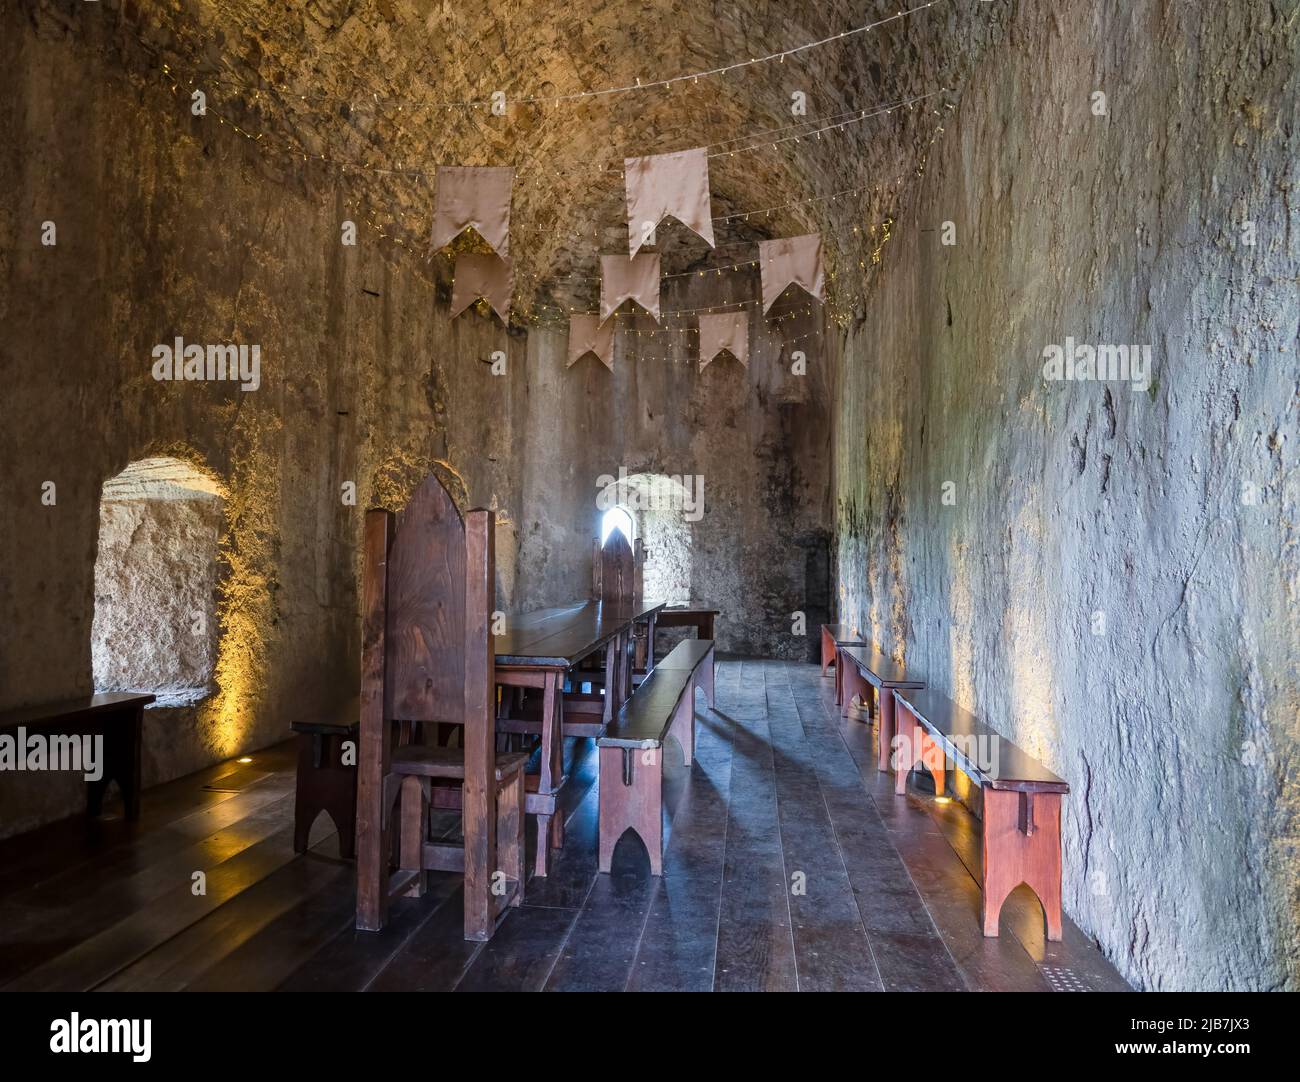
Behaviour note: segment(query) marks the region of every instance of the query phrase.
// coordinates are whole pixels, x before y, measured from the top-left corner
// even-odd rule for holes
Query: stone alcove
[[[599,504],[603,510],[600,535],[602,543],[610,528],[631,522],[631,540],[640,539],[645,549],[644,592],[646,597],[664,598],[671,604],[683,604],[691,598],[692,572],[692,499],[683,479],[655,473],[638,473],[623,476],[603,491]]]
[[[95,603],[91,642],[92,671],[95,689],[143,691],[157,694],[161,705],[182,705],[198,701],[210,692],[218,645],[216,603],[220,566],[218,554],[224,519],[224,492],[219,483],[190,463],[172,457],[152,457],[133,462],[103,485],[95,569]]]

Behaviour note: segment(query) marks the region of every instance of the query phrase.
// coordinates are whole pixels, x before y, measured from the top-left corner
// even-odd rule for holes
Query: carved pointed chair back
[[[399,515],[378,508],[367,512],[365,531],[358,807],[357,928],[381,929],[392,897],[423,893],[427,870],[457,870],[465,874],[465,937],[487,940],[503,908],[522,900],[523,755],[496,755],[494,726],[495,686],[491,618],[495,603],[493,512],[473,509],[463,518],[437,477],[428,476]],[[429,807],[461,807],[464,844],[452,846],[429,838]],[[425,744],[435,724],[461,726],[460,748]]]
[[[610,531],[603,545],[598,546],[594,556],[595,572],[595,599],[614,604],[628,604],[636,594],[636,563],[632,547],[620,528]]]
[[[603,546],[598,538],[593,538],[592,547],[593,588],[592,595],[594,600],[606,600],[605,583],[609,581],[605,573],[607,559],[614,561],[614,581],[609,599],[617,599],[620,587],[624,587],[624,596],[640,596],[643,592],[645,553],[642,539],[638,538],[631,544],[631,580],[624,580],[621,551],[616,557],[610,547],[615,538],[621,538],[625,547],[627,541],[620,530],[616,529],[611,531]]]

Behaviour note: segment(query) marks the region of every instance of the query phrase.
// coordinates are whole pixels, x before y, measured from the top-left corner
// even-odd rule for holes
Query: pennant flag
[[[707,149],[698,148],[675,153],[625,159],[625,180],[629,235],[629,253],[634,256],[665,216],[671,215],[699,235],[712,247],[714,242],[710,205]]]
[[[457,257],[454,274],[450,318],[454,318],[479,298],[485,299],[503,322],[508,323],[513,290],[513,274],[512,261],[488,254],[462,254]]]
[[[570,318],[567,367],[571,367],[588,352],[594,355],[612,372],[613,343],[615,324],[611,321],[602,322],[597,314],[573,314]]]
[[[759,253],[764,314],[790,284],[798,285],[820,301],[825,301],[824,276],[822,261],[822,242],[819,234],[799,236],[759,242]]]
[[[743,310],[718,314],[704,314],[699,316],[699,350],[701,371],[723,350],[730,352],[742,365],[747,367],[749,348],[749,329],[747,312]]]
[[[509,167],[449,167],[439,166],[437,170],[437,191],[435,217],[432,234],[433,249],[442,248],[472,226],[499,256],[509,257],[509,227],[514,169]]]
[[[626,259],[620,255],[601,256],[601,294],[599,319],[603,324],[625,300],[633,300],[650,313],[657,322],[660,317],[660,256],[656,253],[642,253]]]

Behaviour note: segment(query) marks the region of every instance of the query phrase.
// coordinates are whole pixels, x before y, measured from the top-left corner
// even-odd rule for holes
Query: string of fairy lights
[[[812,141],[819,141],[876,117],[914,109],[950,91],[941,85],[937,90],[866,109],[854,109],[737,135],[704,146],[711,161]],[[931,0],[882,19],[789,49],[692,73],[596,90],[546,96],[528,95],[504,99],[505,107],[554,105],[692,83],[771,61],[783,64],[786,58],[905,19],[947,0]],[[336,166],[344,177],[350,174],[426,179],[434,173],[433,168],[380,165],[313,150],[270,136],[209,107],[205,111],[230,130],[264,150],[278,151],[305,162]],[[712,218],[715,226],[764,220],[770,223],[777,215],[829,205],[870,192],[889,191],[890,185],[877,183]],[[531,180],[534,186],[577,172],[623,177],[622,165],[584,162],[576,164],[533,166],[516,170],[516,178]],[[458,102],[434,102],[372,96],[365,106],[407,108],[488,108],[501,116],[502,96]],[[575,306],[538,303],[535,298],[525,306],[529,317],[521,320],[536,326],[560,326],[559,319],[545,320],[539,313],[563,317],[592,311]],[[678,280],[754,270],[760,261],[755,257],[727,264],[663,274],[661,280]],[[362,211],[360,217],[383,239],[394,242],[416,256],[430,257],[427,244],[413,243],[399,234],[397,226],[378,223],[373,213]],[[851,226],[852,238],[872,237],[871,262],[878,262],[880,250],[889,237],[894,218],[886,216],[881,222]],[[600,281],[600,275],[540,273],[519,269],[516,276],[536,287],[551,283],[588,283]],[[268,88],[226,79],[199,77],[203,86],[234,87],[253,93],[250,112],[257,108]],[[710,306],[666,311],[662,315],[694,315],[743,309],[762,301],[739,301]],[[635,335],[698,334],[698,327],[625,328]],[[821,304],[784,312],[767,320],[774,323],[807,316]],[[294,93],[286,83],[270,87],[303,101],[339,101],[333,98]],[[167,63],[160,65],[174,95],[180,94],[182,80]],[[598,245],[608,228],[597,226],[589,235]],[[849,239],[850,231],[822,231],[825,237]],[[937,125],[930,140],[930,146],[944,129]],[[588,233],[574,233],[574,240],[587,240]],[[836,281],[835,268],[828,267],[828,279]],[[866,270],[867,259],[858,259],[858,269]],[[197,86],[195,77],[188,78],[187,86]],[[517,308],[510,319],[522,319]],[[939,109],[927,110],[941,118]],[[893,187],[901,187],[901,175]]]
[[[714,67],[656,79],[637,79],[632,83],[550,95],[532,94],[509,96],[503,91],[494,91],[493,95],[456,101],[441,101],[416,98],[384,97],[372,93],[360,101],[341,99],[336,96],[300,93],[286,82],[267,82],[257,85],[241,80],[208,76],[204,80],[208,85],[229,86],[256,94],[266,93],[273,90],[307,103],[316,102],[338,106],[406,109],[479,110],[491,111],[505,107],[528,107],[541,108],[655,90],[670,89],[682,85],[698,85],[701,79],[710,80],[774,62],[783,65],[786,59],[861,36],[888,25],[899,22],[950,0],[929,0],[883,18],[792,47]]]

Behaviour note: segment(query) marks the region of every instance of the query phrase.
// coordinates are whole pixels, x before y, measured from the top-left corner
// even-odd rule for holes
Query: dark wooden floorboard
[[[199,988],[260,991],[272,990],[279,980],[265,974],[293,957],[294,947],[307,943],[314,952],[323,935],[333,934],[354,910],[347,891],[353,877],[352,864],[325,856],[337,847],[332,839],[313,850],[308,858],[296,859],[242,893],[99,986],[100,991],[158,990],[171,991]],[[212,974],[226,973],[226,979],[213,979]]]
[[[811,666],[792,666],[792,686],[802,726],[816,752],[813,760],[849,882],[885,991],[964,990],[965,984],[872,801],[865,798],[864,778],[838,735],[833,697],[829,706],[823,697],[819,669]]]
[[[5,989],[19,991],[91,990],[296,857],[292,847],[292,827],[291,823],[206,871],[206,894],[194,895],[188,876],[176,887],[153,898],[150,903],[7,985]]]
[[[766,691],[763,662],[741,662],[740,685],[719,709],[725,718],[728,704],[734,709],[731,774],[715,974],[716,990],[797,990],[798,981],[791,927],[787,871],[782,852],[772,742],[766,715]]]
[[[165,903],[182,893],[191,898],[194,873],[201,871],[210,876],[218,868],[282,830],[286,813],[291,814],[293,797],[290,777],[282,775],[268,778],[261,787],[238,795],[245,816],[231,820],[230,800],[217,807],[225,810],[219,819],[228,825],[196,841],[181,830],[155,833],[142,843],[133,860],[119,862],[92,875],[83,867],[81,881],[59,877],[47,881],[29,895],[17,894],[0,906],[0,974],[10,981],[101,934],[109,938],[113,928]],[[203,814],[208,826],[218,821]],[[182,908],[190,912],[197,907],[188,903]]]
[[[688,770],[674,742],[665,751],[665,875],[652,878],[643,846],[630,835],[619,842],[610,876],[597,872],[597,757],[591,740],[567,742],[567,785],[559,800],[567,835],[547,878],[527,880],[524,905],[507,913],[489,944],[464,942],[461,877],[435,872],[424,898],[397,900],[382,933],[354,931],[354,865],[340,860],[329,822],[318,819],[307,856],[291,851],[294,744],[259,752],[251,765],[224,763],[146,792],[140,822],[70,820],[0,843],[0,982],[8,989],[313,990],[439,991],[458,990],[1052,990],[1049,977],[1100,991],[1127,987],[1093,943],[1067,918],[1063,943],[1046,943],[1038,901],[1023,887],[1004,904],[1001,937],[984,939],[979,924],[979,823],[960,803],[941,803],[917,788],[898,798],[889,776],[876,771],[872,727],[840,718],[831,680],[812,664],[765,660],[724,660],[717,671],[717,710],[697,700],[696,758]],[[455,815],[438,815],[434,826],[453,837],[460,829]],[[191,875],[206,870],[207,895],[192,894]]]
[[[626,987],[638,991],[708,991],[713,989],[725,853],[732,754],[732,724],[720,714],[705,708],[701,700],[696,713],[696,755],[689,788],[675,810],[675,835],[665,855],[663,877],[654,886],[654,893]],[[734,700],[739,678],[739,665],[725,666],[716,677],[719,708]]]
[[[773,679],[777,672],[770,667],[767,674],[768,719],[773,749],[780,829],[800,990],[815,991],[882,991],[883,985],[857,905],[816,766],[817,753],[808,743],[789,681]]]

